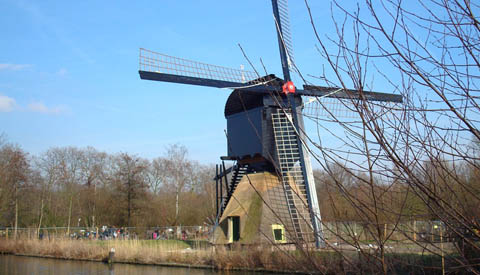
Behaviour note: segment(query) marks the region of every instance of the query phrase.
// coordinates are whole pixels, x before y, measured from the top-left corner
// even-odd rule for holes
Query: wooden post
[[[413,223],[413,239],[416,243],[417,238],[416,231],[416,220],[414,220]]]
[[[432,228],[431,226],[430,229],[431,240],[432,244],[434,242],[434,238],[435,230],[434,230],[436,226],[435,224]]]
[[[441,227],[439,228],[440,232],[440,239],[441,245],[440,243],[441,248],[441,252],[442,268],[442,275],[445,275],[445,261],[444,257],[443,242],[443,236],[442,232],[443,227]]]
[[[220,197],[219,195],[220,200],[220,204],[219,209],[220,213],[222,211],[221,209],[223,205],[223,177],[220,177],[219,181],[220,187],[219,186],[219,191]],[[222,170],[222,166],[220,166],[220,174],[225,171]],[[219,219],[221,218],[220,216]]]
[[[385,223],[384,226],[384,240],[386,240],[387,232],[387,223]]]
[[[215,191],[216,189],[215,196],[216,214],[216,218],[215,222],[218,222],[219,218],[218,216],[219,214],[219,197],[218,193],[219,189],[218,186],[219,178],[218,180],[219,170],[219,166],[220,165],[216,164],[216,169],[215,186]]]
[[[340,239],[339,234],[338,225],[338,221],[335,221],[335,227],[336,235],[336,239],[337,243],[338,243]]]
[[[114,260],[115,250],[115,248],[111,248],[111,249],[109,253],[108,260],[108,264],[112,264]]]
[[[354,222],[354,228],[353,226],[354,230],[354,235],[353,233],[354,237],[354,240],[357,241],[357,237],[356,226],[356,222]]]
[[[17,190],[18,192],[17,184],[15,184],[15,221],[14,236],[14,240],[18,239],[17,238],[18,222],[18,199]]]
[[[6,237],[7,241],[9,238],[9,234],[8,230],[9,230],[7,226],[6,231]]]

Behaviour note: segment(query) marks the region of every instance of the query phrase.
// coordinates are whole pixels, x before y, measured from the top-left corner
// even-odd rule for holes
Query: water
[[[61,260],[55,259],[19,256],[9,255],[0,255],[0,274],[11,275],[27,275],[67,274],[77,275],[90,274],[112,275],[135,274],[144,274],[148,275],[152,274],[169,275],[204,275],[223,274],[240,275],[255,274],[250,272],[228,272],[216,271],[205,269],[200,269],[176,267],[166,267],[146,265],[120,264],[114,264],[110,266],[107,264],[98,262],[80,261]]]

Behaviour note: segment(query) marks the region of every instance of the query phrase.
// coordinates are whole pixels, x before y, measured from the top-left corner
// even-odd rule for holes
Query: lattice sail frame
[[[141,71],[170,74],[175,75],[201,78],[205,79],[218,80],[241,83],[249,83],[260,77],[254,72],[213,65],[186,59],[171,56],[149,50],[140,47],[139,60],[139,67]]]
[[[281,34],[282,40],[287,56],[289,69],[292,71],[296,71],[294,65],[295,63],[293,54],[292,37],[291,33],[290,24],[288,4],[288,0],[278,0],[277,2],[278,6],[279,18],[282,27],[281,30]],[[278,29],[278,24],[277,27]]]
[[[321,117],[325,117],[336,120],[345,118],[348,119],[352,119],[359,118],[359,113],[364,109],[359,100],[351,99],[344,99],[328,97],[304,97],[303,111],[302,115],[311,119],[315,119]],[[397,113],[402,109],[399,103],[391,102],[367,102],[368,111],[376,114],[376,116],[386,120],[390,120],[395,118]],[[354,104],[357,103],[357,108]]]
[[[272,112],[272,126],[274,135],[276,152],[278,161],[278,171],[284,190],[284,194],[289,212],[296,240],[309,243],[315,240],[314,230],[312,224],[312,215],[315,216],[309,208],[308,203],[306,180],[301,168],[300,163],[302,162],[299,150],[302,145],[298,143],[297,136],[298,131],[294,127],[289,110],[279,109]]]

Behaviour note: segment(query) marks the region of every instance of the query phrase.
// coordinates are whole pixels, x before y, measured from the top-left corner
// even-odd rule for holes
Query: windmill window
[[[272,230],[275,243],[286,243],[284,226],[280,224],[273,224],[272,226]]]

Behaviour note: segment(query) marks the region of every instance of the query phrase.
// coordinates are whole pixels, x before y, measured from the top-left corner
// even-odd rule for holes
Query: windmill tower
[[[257,243],[259,235],[271,235],[271,241],[282,243],[288,242],[303,243],[315,242],[316,248],[324,245],[319,206],[306,141],[302,111],[303,105],[302,96],[393,102],[402,102],[401,96],[392,94],[340,89],[335,87],[305,86],[300,90],[292,83],[290,73],[294,64],[289,27],[287,0],[272,0],[272,5],[279,46],[283,75],[283,80],[274,75],[260,76],[255,73],[202,63],[165,55],[140,48],[140,68],[139,72],[141,79],[222,88],[233,89],[224,108],[227,125],[228,155],[222,158],[222,164],[217,166],[217,221],[219,225],[216,235],[222,236],[226,243],[249,239],[249,243]],[[227,170],[224,161],[235,161]]]

